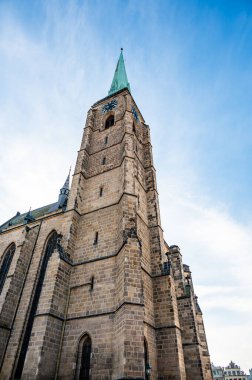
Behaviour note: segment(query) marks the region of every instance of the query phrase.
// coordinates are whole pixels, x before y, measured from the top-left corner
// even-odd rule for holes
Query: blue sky
[[[23,212],[55,201],[70,165],[74,166],[87,111],[94,102],[107,95],[121,47],[123,47],[128,77],[133,95],[146,121],[150,126],[160,199],[162,222],[167,242],[181,247],[185,263],[191,265],[196,289],[204,314],[208,340],[212,359],[216,364],[225,365],[232,359],[247,370],[252,366],[251,355],[252,328],[251,324],[252,306],[250,291],[252,287],[251,271],[252,259],[252,203],[251,196],[252,178],[250,172],[252,161],[252,117],[251,110],[252,88],[252,1],[213,0],[113,1],[9,1],[0,0],[0,189],[1,219],[3,223],[18,211]]]

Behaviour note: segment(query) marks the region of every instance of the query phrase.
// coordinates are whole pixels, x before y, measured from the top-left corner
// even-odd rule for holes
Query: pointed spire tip
[[[124,60],[122,52],[123,50],[123,48],[121,48],[121,52],[119,57],[114,75],[110,89],[108,93],[108,95],[111,95],[119,91],[120,90],[127,88],[130,92],[130,85],[128,81],[126,72]]]

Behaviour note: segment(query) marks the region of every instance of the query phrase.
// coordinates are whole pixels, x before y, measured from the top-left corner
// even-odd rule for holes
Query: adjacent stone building
[[[93,379],[211,380],[212,376],[208,349],[202,315],[193,287],[189,266],[183,264],[180,249],[177,245],[168,246],[164,239],[161,224],[155,170],[153,163],[150,130],[132,97],[121,52],[109,95],[95,103],[88,112],[82,140],[70,188],[68,175],[57,202],[21,215],[19,213],[0,227],[0,379]]]

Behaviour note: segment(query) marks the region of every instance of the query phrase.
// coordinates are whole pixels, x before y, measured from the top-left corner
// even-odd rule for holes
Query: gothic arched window
[[[114,115],[110,115],[106,120],[105,125],[105,129],[106,129],[114,125]]]
[[[25,360],[28,348],[35,316],[36,314],[39,301],[46,272],[48,263],[51,256],[53,252],[56,247],[58,236],[57,231],[53,231],[48,239],[45,250],[43,255],[39,273],[38,276],[38,281],[36,285],[33,298],[31,302],[30,313],[29,313],[25,330],[21,348],[20,354],[19,356],[14,379],[21,379]]]
[[[78,351],[78,361],[77,365],[78,377],[77,375],[78,380],[89,380],[90,378],[91,358],[92,344],[90,336],[87,334],[85,334],[80,341]]]
[[[0,263],[0,293],[1,293],[7,276],[12,260],[14,253],[16,248],[14,243],[12,243],[7,249],[5,253],[3,255],[2,259]]]

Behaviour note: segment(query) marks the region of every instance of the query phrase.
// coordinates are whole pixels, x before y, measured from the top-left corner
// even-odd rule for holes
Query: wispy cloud
[[[183,178],[183,183],[170,184],[164,176],[160,182],[161,206],[162,220],[168,241],[179,245],[182,251],[184,262],[190,265],[192,271],[196,292],[199,296],[199,301],[204,314],[208,340],[213,361],[224,366],[232,359],[241,364],[246,369],[251,366],[250,359],[247,354],[250,349],[251,320],[252,310],[251,294],[252,280],[251,273],[252,261],[251,248],[252,244],[251,225],[243,225],[230,216],[227,209],[218,204],[215,200],[202,197],[198,189],[186,187],[186,178]]]
[[[1,75],[2,90],[1,95],[2,100],[0,118],[1,167],[0,178],[1,193],[4,200],[1,207],[1,217],[3,221],[16,213],[18,207],[20,212],[27,210],[30,206],[34,208],[53,201],[57,198],[59,189],[68,171],[69,166],[75,164],[76,152],[79,147],[86,112],[90,106],[97,98],[100,89],[93,86],[89,79],[91,70],[97,71],[97,80],[101,82],[102,73],[94,63],[94,58],[100,57],[95,52],[97,45],[91,29],[88,25],[83,7],[76,7],[69,3],[67,15],[60,19],[61,13],[60,8],[49,5],[44,10],[46,15],[42,22],[42,28],[36,36],[23,24],[6,10],[6,19],[2,11],[0,49],[2,62]]]

